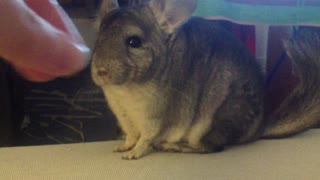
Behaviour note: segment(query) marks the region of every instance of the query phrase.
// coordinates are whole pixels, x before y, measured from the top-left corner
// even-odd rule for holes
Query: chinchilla
[[[127,152],[123,155],[123,159],[136,159],[145,155],[153,149],[174,152],[204,153],[220,151],[226,146],[251,142],[262,137],[282,137],[292,135],[305,130],[319,123],[320,107],[320,33],[306,29],[291,40],[286,43],[286,48],[300,76],[301,81],[299,85],[284,102],[276,112],[269,116],[264,115],[264,76],[258,65],[245,46],[230,33],[215,22],[191,16],[196,7],[196,0],[155,0],[136,6],[119,8],[113,0],[104,0],[99,20],[99,35],[94,49],[92,65],[92,77],[96,84],[102,88],[109,106],[116,116],[120,126],[126,136],[125,143],[114,148],[114,152]]]

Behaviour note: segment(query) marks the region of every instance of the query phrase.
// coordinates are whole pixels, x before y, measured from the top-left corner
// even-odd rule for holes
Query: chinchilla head
[[[196,6],[196,0],[152,0],[137,6],[131,7],[119,8],[116,2],[109,0],[105,0],[102,5],[102,8],[99,15],[100,17],[99,34],[94,48],[92,64],[92,76],[97,85],[102,86],[109,84],[119,85],[132,82],[137,83],[141,83],[153,78],[163,72],[166,67],[167,55],[170,48],[168,45],[169,38],[183,22],[189,18]]]

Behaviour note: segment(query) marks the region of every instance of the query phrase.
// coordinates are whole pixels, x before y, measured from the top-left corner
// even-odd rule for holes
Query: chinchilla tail
[[[286,50],[300,79],[300,82],[292,92],[283,102],[276,111],[267,118],[267,126],[263,135],[264,138],[278,138],[287,137],[309,129],[320,124],[320,28],[310,27],[300,27],[294,34],[292,38],[285,43]]]

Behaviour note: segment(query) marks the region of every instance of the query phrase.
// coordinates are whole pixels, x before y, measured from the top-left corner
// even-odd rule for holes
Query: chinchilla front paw
[[[152,148],[148,146],[141,146],[137,147],[136,145],[136,147],[129,151],[125,153],[122,157],[122,159],[129,160],[131,160],[138,159],[147,154],[152,150]]]
[[[131,144],[125,143],[126,144],[121,144],[116,146],[113,148],[113,152],[124,152],[129,151],[134,148],[135,144]]]
[[[128,160],[132,160],[141,158],[145,153],[146,155],[146,153],[140,150],[132,149],[134,150],[131,150],[126,153],[122,156],[122,159]]]

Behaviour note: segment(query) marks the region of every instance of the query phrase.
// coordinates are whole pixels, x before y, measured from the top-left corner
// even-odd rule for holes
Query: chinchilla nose
[[[108,75],[108,73],[107,69],[103,67],[99,67],[98,69],[97,67],[97,72],[98,76],[104,76]]]

